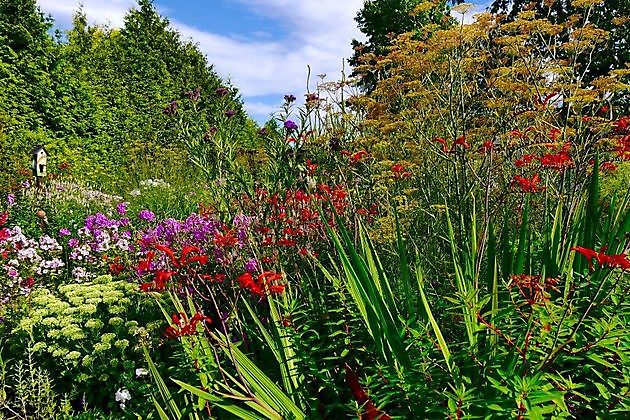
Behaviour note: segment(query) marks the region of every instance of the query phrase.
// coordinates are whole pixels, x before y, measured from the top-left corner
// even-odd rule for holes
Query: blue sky
[[[241,91],[247,111],[256,121],[263,122],[281,105],[285,94],[292,94],[301,99],[306,91],[307,65],[311,65],[312,75],[327,74],[325,81],[333,81],[339,79],[343,59],[352,56],[350,43],[353,38],[364,39],[354,23],[354,17],[363,4],[362,0],[155,0],[155,6],[185,38],[189,38],[196,42],[220,76],[231,81]],[[70,25],[72,15],[81,2],[90,23],[120,27],[127,10],[135,6],[135,0],[37,0],[43,12],[52,15],[58,28],[67,29]],[[310,89],[314,90],[318,78],[312,76]]]

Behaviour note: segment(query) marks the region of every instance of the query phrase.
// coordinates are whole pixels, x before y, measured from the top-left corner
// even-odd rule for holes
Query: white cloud
[[[222,77],[227,78],[242,92],[247,109],[255,116],[264,118],[273,110],[270,105],[262,102],[262,96],[275,95],[281,100],[283,94],[292,93],[299,97],[306,91],[307,65],[311,67],[311,91],[315,86],[316,74],[327,73],[329,79],[338,78],[343,64],[342,60],[352,55],[350,44],[351,38],[364,39],[353,21],[364,0],[236,0],[253,13],[272,19],[281,27],[286,35],[280,39],[271,38],[264,28],[253,28],[262,32],[252,38],[244,38],[240,35],[230,35],[213,33],[210,28],[195,28],[183,22],[171,20],[172,25],[181,32],[183,36],[196,42]],[[121,27],[126,11],[135,5],[134,0],[38,0],[39,4],[44,12],[50,13],[61,22],[69,22],[72,14],[82,2],[89,22]]]
[[[261,121],[266,121],[279,109],[282,104],[282,101],[278,101],[276,104],[272,104],[268,103],[250,100],[250,101],[245,102],[245,108],[249,114],[249,115],[257,117]]]
[[[38,0],[38,3],[43,12],[49,13],[57,20],[66,24],[70,23],[73,14],[82,5],[89,22],[93,24],[104,25],[108,25],[114,27],[119,27],[123,25],[123,20],[126,12],[137,4],[134,0]]]

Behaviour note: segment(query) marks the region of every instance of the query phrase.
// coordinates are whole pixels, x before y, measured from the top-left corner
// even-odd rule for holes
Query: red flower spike
[[[252,285],[254,284],[254,280],[251,274],[247,272],[245,273],[244,273],[238,277],[237,276],[237,281],[238,281],[241,288],[248,288]]]
[[[441,148],[442,152],[447,153],[449,150],[447,142],[444,138],[440,137],[437,137],[433,140],[436,142],[441,144],[442,146]]]
[[[561,133],[561,130],[557,128],[553,127],[549,132],[549,138],[555,141],[557,140]]]
[[[171,261],[171,262],[175,267],[179,267],[180,265],[178,260],[175,256],[174,251],[170,248],[164,245],[158,244],[154,244],[154,248],[163,252],[168,256]]]
[[[539,186],[541,179],[538,174],[534,174],[532,178],[528,179],[523,177],[518,176],[514,176],[512,184],[518,184],[522,192],[527,193],[535,193],[544,190],[545,186]]]
[[[238,242],[237,238],[233,236],[231,231],[229,231],[224,234],[219,232],[215,234],[213,241],[218,247],[231,247],[235,246]]]
[[[482,144],[477,151],[479,152],[477,153],[487,153],[494,149],[494,143],[490,140],[487,141],[483,142]]]
[[[153,290],[154,284],[153,282],[143,282],[139,287],[140,291],[145,292],[149,292]]]
[[[532,154],[524,154],[521,159],[518,159],[514,161],[515,166],[519,167],[523,167],[527,165],[532,162],[532,160],[537,157],[536,156]]]
[[[154,282],[154,290],[157,291],[163,291],[166,289],[166,285],[168,281],[175,272],[170,271],[166,271],[160,270],[155,273]]]
[[[466,141],[466,137],[463,135],[456,139],[451,148],[451,152],[453,152],[454,151],[456,146],[461,146],[465,149],[469,149],[470,147],[469,143]]]
[[[179,333],[175,328],[171,326],[167,326],[165,330],[163,336],[169,339],[173,339],[179,337]]]
[[[593,260],[595,260],[600,267],[617,268],[624,270],[630,270],[630,260],[627,254],[615,254],[609,255],[605,254],[606,248],[603,248],[598,252],[592,249],[579,246],[571,247],[571,251],[575,251],[581,254],[587,259],[589,266],[589,270],[594,271],[594,265]]]
[[[352,164],[357,163],[368,156],[370,155],[364,150],[361,150],[351,155],[350,159]]]
[[[548,154],[544,155],[538,159],[543,167],[548,168],[559,170],[563,170],[574,165],[574,164],[569,154],[564,151],[558,153],[552,154]]]
[[[405,168],[402,164],[398,163],[393,165],[392,165],[391,169],[393,173],[394,178],[397,179],[407,178],[411,176],[411,173],[405,170]]]

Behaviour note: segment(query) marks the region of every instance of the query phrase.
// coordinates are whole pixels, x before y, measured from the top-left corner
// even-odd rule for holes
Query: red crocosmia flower
[[[593,260],[595,260],[599,266],[611,268],[620,268],[623,270],[630,270],[630,261],[627,254],[613,254],[609,255],[605,254],[606,248],[602,248],[599,252],[592,249],[579,246],[571,247],[571,251],[575,251],[581,254],[587,259],[590,270],[594,270]]]
[[[163,334],[165,338],[172,339],[179,337],[179,332],[175,328],[171,326],[167,326],[165,329],[164,334]]]
[[[604,105],[599,109],[598,114],[601,116],[605,115],[610,109],[611,108],[607,105]]]
[[[3,229],[0,229],[0,242],[7,240],[10,236],[10,234],[9,229],[5,228],[1,228]]]
[[[350,159],[352,164],[357,163],[365,158],[370,155],[364,150],[361,150],[351,155]]]
[[[109,264],[109,270],[112,275],[118,275],[122,272],[124,271],[125,267],[124,265],[118,262],[115,261]]]
[[[285,286],[286,285],[273,285],[269,286],[269,292],[272,294],[281,294],[284,292]]]
[[[617,170],[618,168],[619,167],[615,164],[611,162],[605,162],[601,164],[600,168],[604,171],[609,172],[613,172]]]
[[[6,212],[0,213],[0,227],[4,226],[8,220],[9,216],[9,212],[8,211],[4,211]]]
[[[518,167],[523,167],[531,163],[536,157],[535,155],[531,154],[524,154],[521,159],[518,159],[514,161],[515,166]]]
[[[163,252],[168,256],[171,261],[171,262],[175,267],[179,267],[180,265],[178,259],[177,259],[173,250],[167,246],[159,244],[154,244],[154,248]]]
[[[627,115],[620,118],[616,121],[613,124],[614,127],[616,132],[621,134],[627,132],[630,128],[630,115]]]
[[[480,153],[485,153],[489,152],[494,149],[494,145],[493,141],[489,140],[482,143],[482,144],[477,151]]]
[[[532,178],[528,179],[520,176],[514,176],[512,184],[518,184],[522,192],[529,193],[535,193],[544,190],[545,187],[539,186],[541,179],[538,174],[534,174]]]
[[[178,326],[179,326],[183,325],[182,320],[180,317],[181,314],[183,318],[185,315],[182,313],[173,313],[171,316],[171,318],[172,322]]]
[[[233,236],[232,232],[229,231],[224,234],[219,232],[215,234],[213,241],[218,247],[231,247],[235,246],[238,242],[237,238]]]
[[[469,143],[466,141],[466,137],[463,135],[456,139],[451,148],[451,151],[454,151],[456,146],[461,146],[465,149],[469,149],[470,147]]]
[[[561,130],[557,128],[553,127],[549,132],[549,138],[555,141],[557,140],[561,133]]]
[[[559,170],[565,169],[574,165],[573,161],[569,154],[563,151],[558,153],[552,154],[548,154],[544,155],[538,159],[543,167],[548,168]]]
[[[618,142],[615,148],[615,150],[617,154],[621,159],[626,160],[630,160],[630,135],[626,135],[618,140]]]
[[[265,271],[258,276],[258,282],[261,283],[267,284],[272,282],[277,281],[282,279],[282,274],[277,273],[269,271]]]
[[[291,239],[285,238],[281,238],[275,243],[278,245],[286,247],[292,247],[296,245],[297,245],[297,241]]]
[[[402,164],[398,163],[393,165],[392,165],[391,169],[393,173],[393,175],[395,179],[408,178],[411,176],[411,173],[405,170],[405,168]]]
[[[193,323],[195,324],[199,322],[203,322],[212,323],[212,320],[208,317],[200,313],[195,313],[191,319],[191,323]]]
[[[307,158],[306,163],[307,175],[312,176],[315,172],[317,169],[318,165],[315,163],[311,162],[311,160]]]
[[[169,280],[175,272],[169,271],[164,271],[160,270],[155,273],[154,282],[154,290],[157,291],[164,291],[166,287],[166,285]]]
[[[522,132],[517,128],[518,129],[513,129],[510,133],[511,136],[514,137],[521,138],[525,138],[526,136],[526,134]]]
[[[201,250],[197,246],[193,246],[189,245],[189,246],[184,247],[181,253],[180,262],[180,263],[185,264],[187,260],[189,254],[193,253],[200,254]]]
[[[186,320],[185,314],[181,313],[172,315],[172,321],[177,326],[170,326],[165,329],[165,336],[168,338],[173,338],[193,335],[197,333],[197,325],[201,322],[208,323],[212,322],[210,318],[200,313],[195,313],[189,321]],[[182,318],[179,318],[181,314]]]
[[[267,288],[270,294],[279,294],[284,293],[285,285],[279,283],[283,278],[282,274],[269,271],[265,271],[258,276],[258,285],[260,289]]]
[[[152,291],[154,286],[154,282],[145,282],[141,284],[139,288],[141,292],[148,292]]]
[[[148,251],[146,257],[138,262],[137,269],[138,273],[144,273],[150,271],[151,267],[151,264],[153,260],[155,255],[155,251]]]
[[[442,146],[441,148],[442,152],[446,153],[450,150],[449,149],[447,142],[444,138],[440,137],[437,137],[433,140],[436,142],[441,144]]]
[[[238,281],[241,288],[248,288],[251,286],[250,285],[254,284],[254,280],[251,274],[252,273],[247,272],[245,273],[244,273],[238,277],[237,276],[237,281]]]
[[[627,254],[615,254],[607,256],[606,264],[611,268],[619,268],[623,270],[630,270],[630,260]]]

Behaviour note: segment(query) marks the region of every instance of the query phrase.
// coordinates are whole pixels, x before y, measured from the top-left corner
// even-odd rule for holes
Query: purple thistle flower
[[[16,202],[16,198],[15,194],[9,193],[7,196],[7,203],[8,207],[12,207],[15,203]]]
[[[79,244],[79,240],[77,238],[73,238],[69,240],[68,245],[71,248],[76,248]]]
[[[296,100],[296,97],[292,94],[287,94],[289,95],[284,95],[284,100],[285,100],[288,105]]]
[[[267,134],[267,128],[265,127],[263,127],[259,129],[258,134],[258,135],[263,136]]]
[[[226,111],[225,110],[225,115],[229,118],[231,118],[236,115],[236,111],[231,109]]]
[[[203,139],[206,141],[208,141],[215,135],[218,130],[219,129],[215,126],[212,126],[204,135]]]
[[[226,88],[224,87],[220,87],[216,89],[215,92],[217,95],[217,96],[221,97],[226,96],[229,92],[230,91]]]
[[[197,87],[196,89],[186,92],[185,95],[188,98],[192,101],[196,102],[197,101],[200,99],[200,87]]]
[[[298,125],[294,122],[290,120],[286,120],[284,123],[285,130],[286,128],[288,132],[291,132],[298,129]]]
[[[164,108],[163,112],[168,115],[172,115],[176,114],[178,106],[176,100],[173,100]]]
[[[139,219],[147,221],[153,221],[155,218],[155,214],[149,210],[145,209],[144,209],[139,212],[138,217]]]

